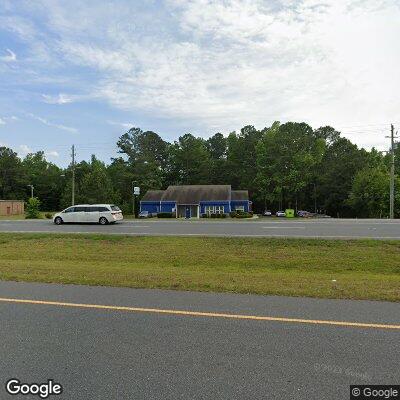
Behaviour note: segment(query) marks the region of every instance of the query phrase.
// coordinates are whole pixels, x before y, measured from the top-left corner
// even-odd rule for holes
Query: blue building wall
[[[244,206],[244,211],[248,212],[250,209],[250,201],[245,201],[233,200],[231,201],[208,201],[200,202],[200,215],[205,213],[205,206],[224,206],[224,213],[228,213],[235,210],[237,207]],[[140,201],[140,211],[147,211],[152,213],[165,212],[174,212],[173,210],[176,206],[176,202],[165,202],[153,201]]]
[[[245,212],[249,212],[250,210],[250,201],[236,200],[232,200],[231,203],[231,208],[233,212],[236,208],[236,207],[240,207],[243,206]]]
[[[145,201],[141,201],[140,204],[140,211],[147,211],[152,213],[156,213],[160,212],[160,203],[159,201],[155,202]]]
[[[161,202],[161,212],[174,212],[171,210],[176,207],[176,203],[174,202]]]

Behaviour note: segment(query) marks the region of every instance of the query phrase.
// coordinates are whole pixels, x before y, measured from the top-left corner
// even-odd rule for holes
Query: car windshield
[[[114,205],[111,205],[111,210],[114,211],[121,211],[119,207]]]

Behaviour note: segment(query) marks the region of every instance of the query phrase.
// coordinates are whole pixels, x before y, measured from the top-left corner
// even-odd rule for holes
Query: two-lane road
[[[79,224],[56,226],[49,220],[0,221],[0,232],[37,232],[60,233],[101,233],[139,235],[155,235],[166,236],[170,235],[195,236],[260,237],[293,237],[316,238],[363,238],[386,239],[400,239],[400,220],[333,219],[315,220],[297,220],[260,218],[260,219],[240,221],[225,220],[221,221],[189,220],[160,220],[156,219],[142,220],[126,220],[116,224],[104,226],[85,224]]]
[[[16,398],[5,394],[5,382],[12,377],[25,382],[46,382],[50,377],[63,386],[64,394],[50,398],[89,400],[96,399],[140,400],[145,399],[218,399],[329,400],[348,399],[350,384],[400,384],[399,360],[400,308],[398,304],[383,302],[334,300],[132,289],[0,282],[0,399]]]

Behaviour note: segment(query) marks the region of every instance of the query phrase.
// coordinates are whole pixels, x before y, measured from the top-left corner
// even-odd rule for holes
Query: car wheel
[[[56,217],[54,221],[54,222],[56,225],[60,225],[64,222],[63,221],[61,217]]]
[[[102,225],[104,225],[108,224],[108,220],[104,217],[102,217],[99,219],[99,223]]]

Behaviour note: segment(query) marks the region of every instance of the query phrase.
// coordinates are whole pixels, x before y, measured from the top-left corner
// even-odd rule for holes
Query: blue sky
[[[385,149],[389,145],[385,136],[391,122],[400,124],[400,73],[400,47],[397,42],[400,35],[400,2],[396,0],[285,0],[276,1],[246,0],[209,1],[205,0],[127,1],[59,1],[55,0],[17,1],[0,0],[0,144],[12,147],[23,157],[27,152],[43,149],[50,161],[63,165],[68,163],[70,145],[77,144],[78,159],[88,158],[92,152],[107,161],[114,155],[116,139],[131,126],[157,131],[165,140],[174,140],[187,131],[205,138],[218,131],[226,134],[247,124],[262,128],[277,120],[306,121],[314,127],[331,124],[361,146]]]

